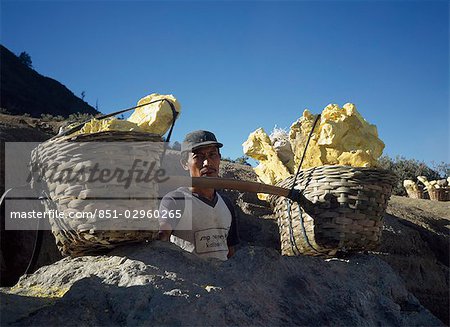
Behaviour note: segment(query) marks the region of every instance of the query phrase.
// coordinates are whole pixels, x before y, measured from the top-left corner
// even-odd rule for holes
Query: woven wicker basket
[[[142,199],[143,195],[147,198],[158,198],[158,187],[157,183],[133,184],[125,190],[122,186],[95,181],[58,179],[58,174],[62,175],[68,169],[77,170],[77,167],[91,168],[95,162],[107,163],[116,167],[128,167],[133,159],[156,163],[155,169],[159,168],[160,153],[153,147],[149,146],[150,142],[162,142],[161,136],[147,133],[115,131],[109,131],[90,134],[84,134],[72,137],[66,137],[54,138],[39,145],[32,153],[32,163],[46,165],[48,170],[40,176],[41,182],[35,182],[39,179],[34,175],[34,186],[47,198],[42,201],[47,211],[56,210],[61,213],[76,212],[93,212],[97,209],[102,210],[108,209],[122,214],[127,210],[148,210],[155,209],[155,201],[147,201]],[[142,219],[133,222],[133,228],[129,228],[130,221],[115,219],[102,219],[98,215],[94,217],[77,219],[50,219],[50,223],[58,248],[63,255],[77,256],[81,255],[101,253],[123,243],[138,242],[155,239],[158,232],[158,219]],[[108,142],[127,142],[124,146],[118,147]],[[118,198],[113,197],[120,194]]]
[[[323,166],[300,171],[295,188],[303,191],[303,195],[311,202],[300,207],[297,203],[282,197],[271,196],[270,200],[275,212],[278,222],[281,240],[282,255],[297,255],[301,254],[317,256],[332,256],[338,251],[348,251],[375,250],[379,244],[382,227],[382,218],[388,203],[395,177],[392,173],[384,170],[369,168],[357,168],[346,166]],[[291,176],[277,185],[288,188],[292,187],[294,177]]]
[[[417,190],[406,189],[407,194],[409,198],[418,199],[423,199],[424,197],[424,193],[421,189]]]
[[[448,187],[441,187],[443,188],[427,190],[430,198],[430,200],[439,201],[449,201],[450,199],[450,188]]]

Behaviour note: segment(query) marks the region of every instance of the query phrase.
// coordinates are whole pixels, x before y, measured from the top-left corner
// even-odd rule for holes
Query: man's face
[[[187,162],[183,164],[184,169],[189,171],[191,177],[218,177],[220,161],[221,157],[218,148],[213,145],[211,146],[207,146],[196,149],[193,152],[189,153]]]

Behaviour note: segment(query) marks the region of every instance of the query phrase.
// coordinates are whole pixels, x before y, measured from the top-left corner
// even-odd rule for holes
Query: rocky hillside
[[[48,139],[57,133],[59,129],[64,123],[57,121],[49,121],[25,116],[0,114],[0,141],[5,142],[40,142]]]
[[[34,70],[23,64],[18,57],[2,45],[0,45],[0,55],[1,61],[0,78],[1,82],[0,103],[0,108],[12,114],[22,114],[27,113],[34,117],[39,117],[43,114],[50,114],[54,116],[60,115],[66,117],[74,113],[86,113],[95,115],[99,112],[72,93],[72,92],[59,82],[51,78],[43,76]]]
[[[169,244],[158,242],[120,247],[107,255],[60,259],[50,233],[46,233],[35,273],[22,277],[14,287],[0,288],[1,308],[1,325],[21,326],[26,325],[226,325],[351,325],[432,326],[449,325],[449,246],[450,202],[439,202],[392,196],[384,220],[381,247],[375,253],[341,254],[338,258],[288,257],[281,256],[277,224],[270,206],[256,198],[256,194],[225,191],[235,204],[239,217],[240,245],[235,256],[226,262],[204,261]],[[15,283],[28,264],[35,235],[33,231],[7,231],[2,237],[2,276],[9,276]],[[250,167],[223,162],[220,173],[223,177],[253,180],[257,178]],[[12,122],[8,133],[14,133],[15,128]]]

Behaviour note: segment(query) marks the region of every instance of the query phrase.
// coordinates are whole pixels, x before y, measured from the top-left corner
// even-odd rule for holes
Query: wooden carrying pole
[[[238,191],[256,193],[262,193],[276,195],[286,197],[292,200],[305,204],[309,202],[298,190],[294,189],[293,190],[286,188],[255,182],[223,178],[209,177],[197,177],[175,176],[171,176],[168,181],[163,183],[165,187],[174,188],[184,186],[190,186],[203,188],[226,189],[236,190]]]
[[[212,177],[198,177],[176,176],[171,176],[168,180],[162,183],[165,187],[172,188],[193,186],[194,187],[205,188],[224,189],[239,190],[237,191],[256,193],[263,193],[277,195],[287,197],[289,194],[289,189],[261,183],[248,181],[244,181],[232,179]]]
[[[239,190],[237,191],[256,193],[262,193],[282,196],[287,197],[289,194],[289,189],[261,183],[248,181],[244,181],[232,179],[219,178],[211,177],[192,177],[192,186],[197,187],[205,188],[226,189]]]

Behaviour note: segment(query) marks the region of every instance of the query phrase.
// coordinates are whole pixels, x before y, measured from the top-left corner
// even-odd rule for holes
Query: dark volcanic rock
[[[6,230],[5,226],[4,207],[4,202],[0,207],[0,286],[12,286],[17,282],[20,276],[24,274],[30,262],[35,244],[37,234],[35,230]],[[0,152],[2,155],[0,158],[0,191],[3,195],[5,182],[5,158],[3,154],[5,151],[5,142],[41,142],[47,140],[55,134],[62,122],[46,122],[33,118],[21,116],[13,116],[0,114]],[[42,239],[41,250],[37,260],[35,268],[52,263],[62,258],[57,249],[55,243],[53,236],[49,230],[44,230],[42,233]],[[7,196],[18,196],[24,193],[12,190]],[[40,211],[44,211],[41,207]]]
[[[445,323],[449,325],[449,278],[450,274],[449,265],[449,251],[450,239],[449,235],[450,217],[450,202],[442,202],[412,199],[394,196],[390,201],[385,218],[381,245],[377,255],[391,266],[405,282],[406,288],[416,296],[424,306]],[[434,209],[429,209],[430,205]]]
[[[404,281],[407,289],[417,297],[424,306],[445,323],[449,325],[449,256],[450,239],[449,235],[450,219],[450,202],[441,202],[392,196],[385,215],[380,248],[374,255],[387,262]],[[268,247],[280,251],[278,227],[269,207],[265,202],[258,200],[254,194],[225,191],[234,200],[240,217],[240,233],[244,245],[255,245]],[[235,178],[251,180],[251,173],[247,172],[245,166],[242,170],[237,164],[228,164],[224,169],[223,174]]]
[[[382,325],[409,326],[442,324],[407,291],[402,281],[384,261],[369,255],[356,255],[344,260],[335,259],[327,260],[310,257],[282,257],[276,251],[259,247],[244,247],[231,259],[226,262],[199,259],[169,243],[156,242],[150,245],[130,246],[117,249],[108,256],[89,256],[63,260],[40,269],[34,274],[22,278],[13,289],[3,289],[2,300],[2,325],[31,325],[35,326],[62,325],[70,326],[89,325],[303,325],[311,326],[328,325],[352,325],[365,326]],[[62,297],[44,300],[38,297],[33,304],[27,296],[61,296],[65,292]]]

